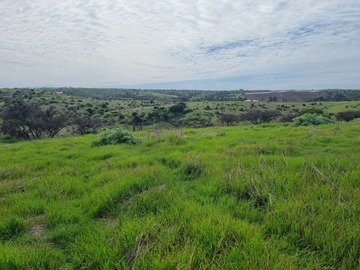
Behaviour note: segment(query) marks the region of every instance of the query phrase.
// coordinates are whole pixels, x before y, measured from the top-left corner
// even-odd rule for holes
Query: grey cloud
[[[307,0],[295,1],[271,0],[272,1],[248,0],[241,1],[229,0],[138,1],[114,0],[67,0],[59,1],[37,0],[2,0],[0,4],[0,67],[2,71],[0,78],[0,86],[32,83],[39,85],[43,83],[58,85],[101,86],[113,82],[122,85],[139,85],[175,81],[194,81],[206,83],[209,78],[216,78],[220,79],[252,77],[263,74],[275,74],[290,70],[294,76],[289,75],[285,81],[293,80],[294,84],[300,81],[294,79],[302,76],[309,65],[317,67],[317,72],[327,78],[329,65],[333,65],[331,72],[339,74],[338,81],[343,77],[344,87],[349,79],[343,71],[360,76],[359,56],[360,38],[360,4],[357,0],[342,1],[338,0],[324,1]],[[17,71],[28,74],[22,79],[14,75]],[[227,85],[238,83],[242,81],[231,80]],[[311,81],[311,74],[305,78]],[[266,75],[263,79],[271,80]],[[259,83],[253,79],[251,83]]]

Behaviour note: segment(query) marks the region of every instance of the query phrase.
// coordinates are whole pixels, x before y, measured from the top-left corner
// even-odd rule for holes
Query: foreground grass
[[[89,146],[95,136],[0,144],[0,269],[307,269],[358,269],[360,253],[359,205],[360,193],[360,165],[358,161],[360,150],[360,121],[324,126],[291,128],[276,124],[272,125],[200,129],[158,133],[145,132],[137,134],[145,139],[141,145],[121,145],[93,148]]]

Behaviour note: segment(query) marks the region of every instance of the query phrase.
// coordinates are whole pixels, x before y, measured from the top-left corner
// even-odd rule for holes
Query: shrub
[[[328,124],[335,123],[335,121],[331,119],[321,115],[315,114],[307,113],[305,114],[300,116],[293,119],[292,122],[291,126],[304,126],[315,125]]]
[[[309,109],[305,109],[301,110],[300,115],[309,114],[313,114],[324,115],[324,110],[320,108],[307,108]]]
[[[141,139],[139,138],[134,137],[131,132],[118,128],[120,129],[112,130],[107,130],[103,132],[99,135],[99,138],[93,141],[91,145],[94,146],[112,145],[119,144],[137,144],[141,142]]]
[[[272,111],[264,110],[266,111],[256,110],[251,110],[247,112],[240,115],[240,120],[252,122],[250,123],[255,124],[268,123],[272,120],[277,117],[281,115],[280,112],[276,111]]]
[[[337,120],[340,120],[348,122],[354,119],[359,118],[360,118],[360,111],[344,111],[340,112],[335,115]]]

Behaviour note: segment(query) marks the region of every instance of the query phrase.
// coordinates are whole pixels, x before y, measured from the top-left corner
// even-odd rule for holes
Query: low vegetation
[[[293,119],[292,120],[291,126],[315,126],[325,124],[331,124],[335,123],[335,121],[329,118],[322,115],[317,114],[313,113],[306,113]]]
[[[101,89],[63,88],[45,89],[0,89],[0,123],[2,122],[2,132],[11,137],[26,139],[49,137],[60,135],[84,134],[95,133],[103,129],[115,129],[120,126],[133,131],[139,131],[156,127],[164,128],[207,127],[223,125],[236,125],[259,124],[273,122],[285,122],[290,123],[293,119],[306,113],[317,114],[338,121],[350,121],[359,117],[360,104],[357,100],[360,95],[360,91],[350,90],[302,91],[282,91],[278,92],[270,91],[205,91],[183,90],[147,90]],[[336,97],[351,101],[328,101],[327,97],[319,101],[315,101],[319,96],[328,97],[332,100]],[[262,96],[261,100],[248,100],[252,96]]]
[[[100,134],[98,139],[94,140],[91,144],[93,146],[113,145],[118,144],[137,144],[141,142],[141,138],[135,138],[132,133],[126,130],[118,128],[119,129],[113,130],[107,130],[101,133]]]
[[[97,135],[52,138],[34,141],[0,142],[0,269],[358,269],[360,265],[360,204],[360,164],[358,160],[360,149],[360,120],[329,125],[292,127],[277,123],[255,125],[169,130],[157,128],[138,131],[134,134],[144,139],[141,144],[121,144],[90,147]]]

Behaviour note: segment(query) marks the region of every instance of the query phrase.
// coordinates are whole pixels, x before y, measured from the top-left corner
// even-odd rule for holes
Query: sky
[[[204,89],[226,90],[249,89],[298,90],[335,88],[360,89],[360,0],[354,0],[261,0],[97,0],[0,0],[0,87],[94,87],[117,88]]]

